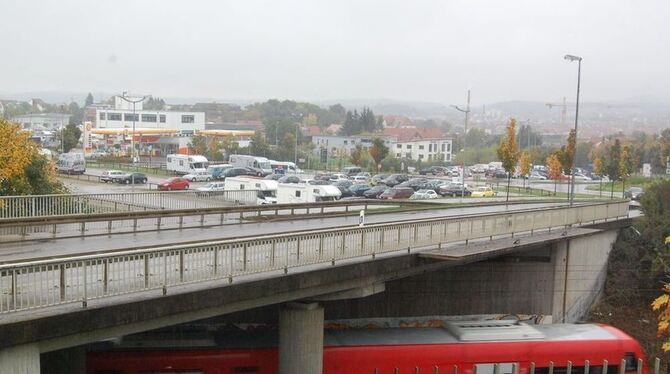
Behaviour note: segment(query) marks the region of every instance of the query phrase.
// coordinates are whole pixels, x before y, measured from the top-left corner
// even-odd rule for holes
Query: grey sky
[[[566,52],[583,56],[583,100],[623,100],[641,95],[670,102],[670,1],[664,0],[538,0],[336,1],[314,0],[274,1],[182,1],[164,0],[62,1],[2,0],[0,30],[0,90],[13,92],[47,90],[109,92],[129,91],[167,97],[209,97],[250,99],[285,98],[310,100],[383,98],[443,103],[464,102],[465,90],[471,86],[475,103],[509,100],[549,100],[574,94],[577,65],[562,60]]]

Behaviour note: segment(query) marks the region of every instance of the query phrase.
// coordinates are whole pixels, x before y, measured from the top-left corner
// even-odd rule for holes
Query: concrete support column
[[[40,352],[37,344],[25,344],[27,345],[14,346],[0,350],[0,373],[25,374],[40,374]]]
[[[279,316],[279,374],[321,374],[323,370],[324,308],[317,303],[288,303],[281,308]]]

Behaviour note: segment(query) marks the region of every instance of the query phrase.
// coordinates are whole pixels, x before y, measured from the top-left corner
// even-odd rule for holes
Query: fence
[[[186,209],[216,206],[245,205],[255,205],[257,200],[257,190],[240,190],[238,191],[219,191],[209,192],[187,191],[152,192],[139,192],[83,194],[34,195],[18,196],[0,196],[0,219],[6,219],[32,217],[44,217],[80,214],[102,213],[175,209]]]
[[[28,262],[0,265],[0,288],[4,291],[0,296],[0,314],[67,303],[81,302],[85,306],[89,300],[162,288],[164,294],[168,288],[195,282],[224,279],[232,282],[235,278],[252,274],[282,271],[286,274],[290,268],[318,264],[334,264],[340,260],[386,253],[416,249],[440,247],[444,244],[494,236],[548,229],[627,216],[628,202],[607,203],[446,218],[439,218],[378,224],[354,228],[340,228],[287,233],[164,247],[123,251],[83,256],[75,256]]]

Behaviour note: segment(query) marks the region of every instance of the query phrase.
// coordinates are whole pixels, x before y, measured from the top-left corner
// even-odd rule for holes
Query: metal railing
[[[34,217],[0,220],[0,241],[12,242],[72,237],[80,237],[177,229],[200,228],[234,224],[259,222],[265,219],[287,219],[298,215],[347,213],[352,211],[381,209],[390,207],[407,208],[435,208],[434,204],[410,201],[403,202],[384,200],[369,200],[351,200],[305,204],[279,204],[244,206],[214,207],[176,210],[116,212],[92,215],[87,214],[44,217]]]
[[[548,229],[625,217],[629,213],[626,201],[542,209],[523,210],[511,212],[377,224],[354,228],[340,228],[287,233],[189,244],[42,260],[0,265],[0,314],[62,304],[80,302],[85,307],[90,300],[143,291],[162,289],[164,294],[171,287],[192,283],[223,279],[232,282],[235,278],[252,274],[282,271],[286,274],[291,268],[317,264],[334,264],[340,260],[362,257],[375,258],[376,254],[440,247],[444,244],[482,238]]]
[[[215,206],[248,205],[255,205],[257,200],[257,190],[240,190],[238,191],[221,191],[209,192],[187,191],[152,192],[138,192],[79,194],[33,195],[17,196],[0,196],[0,219],[8,219],[30,217],[44,217],[83,214],[177,209],[201,208]]]

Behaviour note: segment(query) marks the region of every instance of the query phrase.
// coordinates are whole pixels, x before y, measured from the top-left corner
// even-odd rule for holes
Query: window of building
[[[123,118],[124,116],[124,121],[139,121],[139,116],[138,114],[128,113],[124,113]]]
[[[447,152],[451,152],[451,143],[447,143]]]
[[[423,159],[424,157],[424,155],[422,154],[420,154],[418,155],[419,159]]]
[[[447,154],[446,155],[446,161],[451,161],[451,154],[449,153]]]
[[[181,122],[184,123],[194,123],[194,116],[192,115],[182,115],[181,118]]]
[[[424,150],[424,145],[420,145],[418,146],[419,150]]]
[[[396,153],[396,157],[399,158],[401,158],[401,153]]]
[[[432,154],[429,154],[428,156],[428,160],[432,160]]]
[[[412,145],[411,144],[407,144],[406,147],[406,149],[410,150],[411,148],[412,150]]]
[[[402,144],[397,144],[396,148],[397,147],[399,149],[403,148],[402,147]]]
[[[348,144],[348,141],[346,140],[343,141],[345,146],[346,145]]]
[[[446,160],[445,155],[443,152],[441,155],[442,161],[445,161]]]
[[[301,191],[295,191],[295,197],[301,197]]]
[[[141,117],[142,122],[157,122],[157,116],[154,114],[142,114]]]
[[[166,121],[166,115],[162,114],[158,117],[160,118],[160,123],[165,123]]]
[[[104,112],[100,112],[99,117],[100,120],[105,120],[106,118],[106,113]]]
[[[107,116],[109,121],[121,121],[122,119],[122,117],[120,113],[108,113],[108,115]]]
[[[444,143],[443,142],[441,148],[443,153],[444,151],[445,153],[445,148],[446,144]]]
[[[407,152],[406,154],[406,158],[411,159],[412,159],[412,156],[411,152]]]

